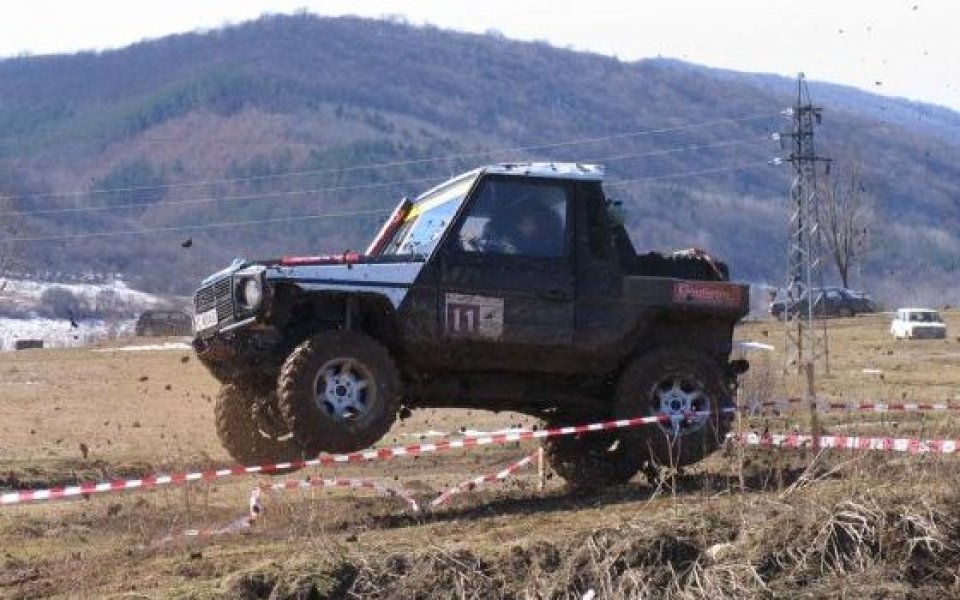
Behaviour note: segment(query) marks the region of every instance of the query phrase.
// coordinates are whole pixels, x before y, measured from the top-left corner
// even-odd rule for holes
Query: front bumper
[[[917,339],[942,339],[946,337],[946,329],[942,327],[917,327],[907,332],[910,338]]]

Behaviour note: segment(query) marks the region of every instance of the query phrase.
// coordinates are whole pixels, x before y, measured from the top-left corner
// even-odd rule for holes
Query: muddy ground
[[[594,495],[571,494],[549,472],[542,491],[531,467],[502,483],[475,490],[430,513],[415,515],[400,501],[368,491],[309,489],[264,495],[265,513],[254,526],[237,533],[199,537],[182,536],[186,529],[222,526],[245,515],[250,490],[258,483],[285,477],[240,477],[186,486],[0,509],[0,597],[233,598],[581,598],[592,589],[597,598],[668,597],[946,597],[960,595],[960,506],[955,483],[960,459],[936,456],[740,451],[731,447],[694,468],[652,483],[640,475],[628,485]],[[0,488],[7,490],[229,465],[213,433],[212,399],[218,387],[186,349],[131,352],[102,348],[0,352]],[[831,371],[816,378],[821,393],[834,399],[960,401],[960,313],[947,314],[953,336],[941,341],[893,342],[886,315],[831,321]],[[448,485],[497,469],[531,452],[532,445],[513,445],[300,472],[289,476],[374,477],[428,501]],[[737,338],[773,344],[777,352],[749,354],[754,366],[744,385],[744,394],[759,399],[798,393],[803,383],[782,366],[782,324],[761,321],[740,327]],[[822,417],[828,432],[960,438],[960,421],[952,415],[831,415]],[[428,429],[454,433],[463,428],[491,429],[535,423],[518,415],[440,410],[417,412],[390,432],[383,444],[409,444]],[[741,426],[772,431],[807,430],[807,415],[800,410],[782,417],[757,417]]]

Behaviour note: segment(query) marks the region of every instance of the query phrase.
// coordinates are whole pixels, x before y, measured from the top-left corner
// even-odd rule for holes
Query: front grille
[[[231,277],[226,277],[198,290],[195,296],[195,308],[196,314],[200,314],[214,308],[217,310],[218,321],[222,321],[233,316],[233,298],[231,286]]]
[[[942,328],[924,327],[917,327],[913,329],[914,337],[925,339],[935,339],[941,337],[945,337],[945,332]]]

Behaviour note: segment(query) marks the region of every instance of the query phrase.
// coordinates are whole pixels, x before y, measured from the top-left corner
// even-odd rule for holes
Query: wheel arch
[[[296,345],[320,331],[332,329],[343,329],[361,331],[384,345],[393,353],[400,351],[400,330],[397,312],[391,299],[385,294],[374,290],[361,292],[350,290],[329,289],[315,290],[305,289],[292,283],[276,285],[271,302],[271,317],[292,345]]]
[[[720,363],[725,363],[733,349],[732,343],[735,321],[718,315],[697,315],[683,314],[673,311],[662,311],[639,323],[628,345],[629,351],[624,358],[622,367],[624,368],[637,358],[655,349],[666,346],[683,346],[706,353]]]

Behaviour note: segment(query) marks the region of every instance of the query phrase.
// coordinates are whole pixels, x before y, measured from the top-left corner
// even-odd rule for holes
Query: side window
[[[568,194],[566,187],[560,184],[503,179],[488,179],[483,184],[455,239],[461,250],[467,253],[513,255],[537,257],[562,257],[565,249]]]

